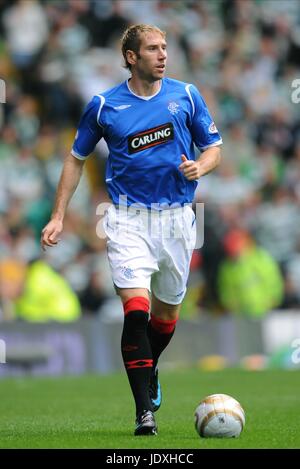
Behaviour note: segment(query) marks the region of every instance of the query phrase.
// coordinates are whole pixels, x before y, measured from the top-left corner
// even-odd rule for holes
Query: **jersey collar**
[[[160,87],[158,91],[153,95],[149,96],[141,96],[134,93],[131,89],[129,85],[129,79],[127,79],[126,82],[127,87],[130,93],[136,97],[145,101],[149,101],[150,100],[159,94],[162,88],[163,84],[163,79],[161,79]]]

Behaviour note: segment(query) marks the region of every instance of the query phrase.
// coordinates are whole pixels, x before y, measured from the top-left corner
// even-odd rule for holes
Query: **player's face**
[[[138,74],[141,79],[145,79],[149,81],[153,81],[160,80],[163,76],[165,72],[167,56],[166,46],[166,42],[163,36],[158,33],[155,32],[151,33],[145,33],[141,35],[141,43],[138,57],[135,66],[136,73]]]

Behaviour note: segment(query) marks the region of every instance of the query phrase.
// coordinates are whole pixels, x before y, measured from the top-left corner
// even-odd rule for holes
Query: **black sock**
[[[147,334],[148,314],[146,311],[130,311],[125,315],[121,343],[122,356],[135,402],[137,414],[144,410],[152,410],[152,406],[149,394],[149,384],[153,362],[151,350]]]
[[[164,349],[165,349],[170,342],[175,330],[176,319],[173,323],[173,328],[168,323],[168,327],[158,329],[157,327],[153,327],[153,324],[157,325],[157,319],[153,320],[153,315],[148,323],[147,332],[149,340],[151,346],[153,362],[153,370],[155,370],[159,358]],[[163,321],[159,320],[160,323],[163,323]],[[164,330],[164,332],[161,331]]]

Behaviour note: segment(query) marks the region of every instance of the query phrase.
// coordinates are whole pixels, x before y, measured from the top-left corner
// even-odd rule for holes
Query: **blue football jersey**
[[[120,204],[122,195],[128,205],[134,204],[143,204],[149,208],[167,205],[181,205],[192,202],[198,181],[188,181],[178,168],[181,163],[181,155],[185,154],[188,159],[195,160],[194,144],[202,151],[212,146],[220,145],[222,141],[202,96],[194,85],[164,77],[159,91],[149,99],[135,95],[130,89],[127,81],[93,98],[87,106],[81,118],[72,151],[73,156],[80,159],[86,159],[94,149],[99,140],[103,137],[108,145],[109,153],[106,169],[106,182],[109,195],[115,205]]]

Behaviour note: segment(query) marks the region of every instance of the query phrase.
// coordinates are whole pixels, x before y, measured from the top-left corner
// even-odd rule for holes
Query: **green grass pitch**
[[[300,371],[270,371],[250,372],[234,369],[217,372],[202,372],[196,369],[165,371],[159,373],[163,391],[163,405],[156,415],[160,434],[155,437],[134,437],[134,409],[125,372],[108,376],[93,375],[76,377],[52,378],[31,378],[0,379],[0,448],[112,448],[116,449],[131,448],[195,448],[300,448],[300,433],[299,429],[300,415]],[[194,427],[194,410],[200,400],[211,393],[225,393],[233,396],[243,405],[246,415],[246,425],[239,439],[203,439],[198,436]]]

